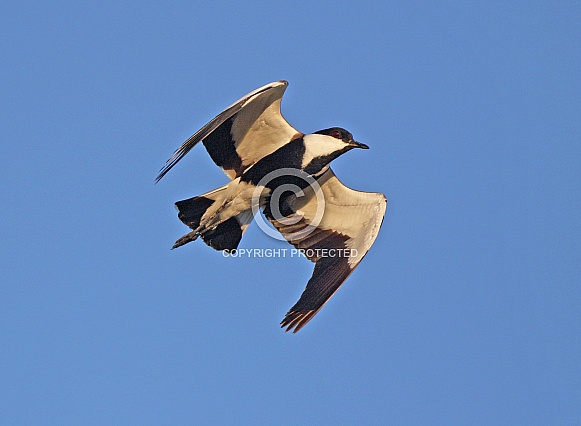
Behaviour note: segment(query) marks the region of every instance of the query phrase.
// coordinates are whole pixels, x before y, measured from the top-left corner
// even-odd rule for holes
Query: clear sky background
[[[578,2],[204,2],[45,2],[5,2],[0,17],[1,254],[0,259],[0,423],[8,425],[249,424],[581,424],[581,7]],[[305,133],[333,126],[345,127],[372,149],[353,151],[334,162],[334,170],[344,183],[356,189],[386,193],[389,204],[381,232],[367,257],[323,310],[298,335],[285,334],[277,324],[303,291],[313,266],[305,259],[228,259],[199,241],[170,252],[172,243],[188,230],[176,217],[173,202],[221,186],[227,179],[199,145],[156,186],[153,181],[169,155],[188,137],[228,105],[255,88],[280,78],[290,81],[283,103],[284,117]],[[254,224],[243,238],[240,248],[282,248],[288,246],[267,236]]]

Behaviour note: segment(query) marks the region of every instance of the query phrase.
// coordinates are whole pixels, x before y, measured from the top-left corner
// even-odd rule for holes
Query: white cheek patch
[[[303,169],[315,159],[315,158],[327,156],[346,147],[346,143],[339,139],[326,135],[314,134],[304,135],[303,139],[305,146],[305,152],[301,166]]]

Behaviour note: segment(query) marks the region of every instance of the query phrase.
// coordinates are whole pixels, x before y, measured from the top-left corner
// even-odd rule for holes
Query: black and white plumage
[[[250,93],[230,106],[183,143],[160,171],[156,183],[201,140],[213,160],[231,180],[228,184],[200,196],[177,202],[178,218],[193,230],[176,241],[175,248],[201,237],[206,244],[218,250],[236,250],[244,232],[254,217],[253,204],[258,202],[267,218],[289,243],[298,248],[315,264],[314,272],[299,300],[286,315],[280,325],[287,330],[299,331],[321,309],[361,261],[375,240],[385,214],[386,200],[384,194],[355,191],[343,185],[328,166],[331,161],[351,149],[369,147],[354,140],[350,133],[340,128],[332,128],[309,134],[300,133],[284,119],[280,111],[281,100],[288,83],[284,81],[277,81],[264,86]],[[286,192],[276,200],[275,211],[280,212],[278,216],[273,212],[270,197],[285,184],[295,184],[303,190],[302,196]],[[319,185],[310,185],[303,179],[283,174],[264,183],[265,178],[282,169],[296,169]]]

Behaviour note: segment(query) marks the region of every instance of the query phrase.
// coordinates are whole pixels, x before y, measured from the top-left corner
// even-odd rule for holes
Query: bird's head
[[[358,142],[353,139],[353,135],[348,131],[342,128],[336,127],[325,129],[315,132],[315,134],[330,136],[341,141],[345,143],[344,148],[346,144],[350,149],[355,148],[369,149],[369,147],[362,143]]]
[[[333,160],[351,149],[356,148],[368,149],[368,146],[353,139],[353,135],[345,129],[337,127],[333,127],[327,129],[321,130],[309,135],[304,135],[305,154],[303,160],[302,166],[305,171],[310,174],[315,174],[319,172]]]

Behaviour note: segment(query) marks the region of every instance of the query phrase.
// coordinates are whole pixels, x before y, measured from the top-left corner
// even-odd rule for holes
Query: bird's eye
[[[331,132],[331,136],[338,139],[342,139],[342,136],[340,131],[336,130],[335,130]]]

